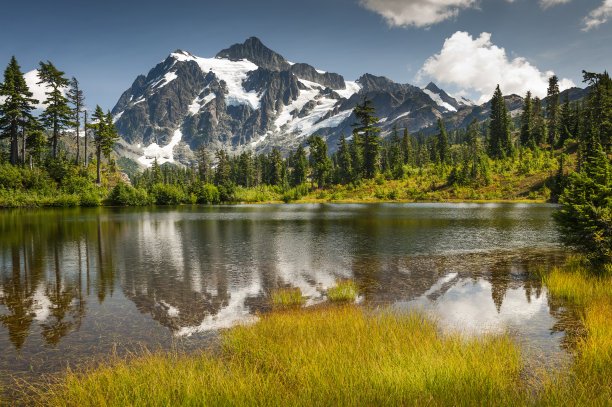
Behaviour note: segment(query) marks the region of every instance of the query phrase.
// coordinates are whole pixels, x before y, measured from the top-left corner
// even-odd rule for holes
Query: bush
[[[156,204],[161,205],[175,205],[179,204],[185,200],[186,198],[185,194],[181,187],[175,185],[158,183],[154,185],[151,189],[151,194]]]
[[[190,189],[192,194],[195,195],[197,203],[218,203],[220,200],[220,194],[219,189],[215,186],[211,184],[205,184],[202,182],[197,182],[192,184]]]
[[[80,195],[80,205],[84,207],[93,207],[100,206],[101,202],[101,200],[99,194],[95,191],[86,191]]]
[[[109,198],[110,202],[117,205],[128,206],[142,206],[152,203],[147,191],[143,189],[137,189],[123,183],[119,183],[110,191]]]
[[[16,189],[21,188],[22,184],[22,174],[18,168],[8,164],[0,165],[0,188],[11,189]]]

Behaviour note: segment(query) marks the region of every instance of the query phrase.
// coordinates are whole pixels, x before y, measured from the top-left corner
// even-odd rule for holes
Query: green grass
[[[340,281],[334,286],[328,289],[327,294],[328,300],[331,302],[354,302],[357,296],[358,292],[358,287],[353,281],[349,280]]]
[[[521,360],[519,350],[508,335],[486,336],[476,339],[467,339],[457,335],[442,335],[436,323],[418,313],[406,314],[381,313],[374,316],[354,306],[326,307],[268,314],[254,325],[236,327],[225,332],[220,354],[199,353],[195,355],[147,354],[132,361],[116,361],[83,373],[70,373],[58,384],[50,386],[34,403],[39,405],[64,406],[272,405],[296,405],[301,406],[324,405],[509,405],[524,404],[527,400],[524,393],[519,391]]]
[[[274,308],[293,308],[300,307],[304,304],[306,299],[299,288],[282,288],[274,290],[269,294],[270,302]]]

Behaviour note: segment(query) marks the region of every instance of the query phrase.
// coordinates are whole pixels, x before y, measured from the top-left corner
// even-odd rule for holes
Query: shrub
[[[176,185],[168,184],[163,184],[159,183],[154,185],[151,189],[151,194],[156,204],[161,205],[176,205],[180,203],[186,199],[185,194],[181,187]]]
[[[101,202],[99,194],[95,191],[86,191],[80,195],[80,205],[84,207],[93,207],[100,206]]]
[[[218,203],[220,200],[220,194],[219,189],[215,186],[211,184],[205,184],[201,182],[197,182],[191,185],[191,193],[195,195],[197,203]]]
[[[109,198],[110,202],[117,205],[128,206],[142,206],[152,203],[147,191],[143,189],[137,189],[123,183],[119,183],[110,191]]]
[[[18,168],[8,164],[0,165],[0,188],[11,189],[16,189],[21,188],[22,184],[22,174]]]

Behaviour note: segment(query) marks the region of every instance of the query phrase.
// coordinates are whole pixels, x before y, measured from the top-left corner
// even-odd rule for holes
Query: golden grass
[[[350,280],[338,281],[335,286],[332,287],[327,290],[327,296],[329,301],[334,302],[353,302],[356,300],[358,293],[358,286],[352,281]]]
[[[269,295],[270,300],[274,308],[294,308],[301,307],[305,302],[306,298],[302,294],[301,290],[298,288],[289,287],[291,288],[282,288],[273,290]]]
[[[63,406],[127,406],[208,405],[434,405],[513,405],[526,403],[527,399],[519,389],[521,363],[518,349],[507,335],[489,335],[475,339],[468,339],[455,335],[442,335],[435,322],[419,314],[367,314],[355,306],[342,306],[266,314],[257,324],[234,328],[225,332],[220,356],[203,353],[190,355],[147,354],[135,360],[110,363],[85,373],[70,373],[58,384],[51,386],[35,402],[40,405]]]

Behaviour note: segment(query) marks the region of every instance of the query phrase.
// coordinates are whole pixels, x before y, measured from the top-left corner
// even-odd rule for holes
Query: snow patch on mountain
[[[357,82],[353,81],[345,81],[346,89],[340,90],[333,90],[342,97],[348,99],[353,95],[357,93],[361,90],[361,87]]]
[[[210,94],[203,96],[205,97],[196,96],[193,101],[188,107],[190,114],[194,115],[198,113],[201,109],[203,107],[216,98],[216,94],[214,92],[208,93]]]
[[[457,110],[456,108],[449,104],[443,101],[439,94],[437,94],[433,92],[428,89],[422,89],[422,91],[428,95],[437,105],[449,111],[456,112]]]
[[[173,149],[182,140],[182,133],[180,129],[176,129],[171,140],[166,146],[160,147],[157,143],[153,143],[143,149],[143,155],[137,159],[140,163],[148,167],[152,166],[156,158],[159,165],[169,162],[174,162]]]
[[[195,61],[205,75],[211,70],[219,80],[225,81],[228,91],[226,98],[227,106],[248,105],[254,109],[258,109],[263,93],[259,94],[255,91],[246,92],[243,87],[243,83],[247,78],[247,74],[252,71],[257,70],[258,66],[251,62],[246,60],[232,61],[228,59],[218,58],[203,58],[194,56],[188,53],[180,52],[171,53],[171,56],[178,61]]]
[[[165,86],[171,82],[178,77],[176,73],[174,72],[167,72],[162,78],[154,82],[149,86],[152,88],[161,88]]]

